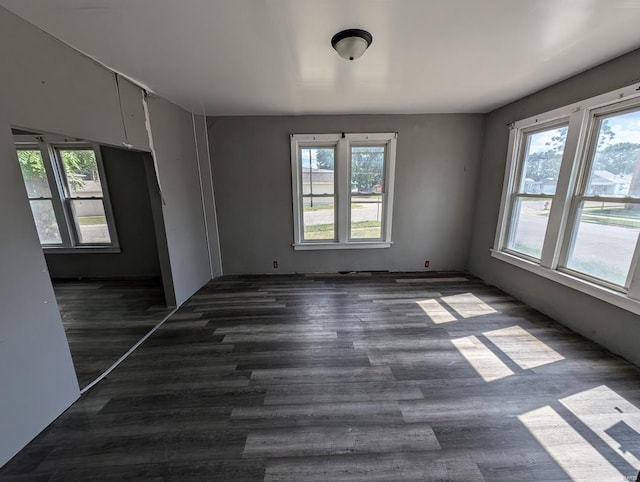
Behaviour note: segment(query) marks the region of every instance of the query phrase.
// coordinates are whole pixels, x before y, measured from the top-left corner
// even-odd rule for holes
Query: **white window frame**
[[[553,194],[529,194],[521,191],[522,178],[524,175],[524,163],[526,156],[525,150],[527,146],[525,141],[527,136],[535,134],[539,132],[568,126],[569,122],[569,118],[565,117],[561,117],[550,121],[538,123],[536,125],[524,127],[520,129],[514,141],[513,149],[514,153],[513,157],[515,161],[513,168],[512,179],[510,182],[509,190],[510,194],[507,199],[508,203],[506,207],[508,223],[502,227],[500,244],[506,252],[537,262],[538,258],[526,254],[510,248],[508,244],[512,235],[514,234],[516,220],[514,216],[514,209],[518,199],[522,197],[546,199],[551,199],[551,210],[558,194],[558,190]],[[542,260],[545,253],[545,247],[543,244],[543,250],[541,256]],[[562,166],[559,173],[559,179],[562,172]],[[564,158],[561,164],[564,165]]]
[[[495,258],[634,313],[640,314],[640,236],[625,285],[620,286],[565,267],[575,231],[579,202],[586,197],[584,193],[593,156],[591,150],[595,133],[596,116],[604,112],[612,113],[631,108],[640,108],[640,84],[636,84],[519,121],[510,125],[508,150],[498,223],[491,255]],[[524,158],[522,142],[527,133],[563,125],[568,122],[568,130],[556,190],[551,207],[542,253],[539,260],[518,252],[508,249],[508,237],[513,222],[512,209]],[[625,198],[617,197],[614,202],[624,202]],[[605,201],[610,198],[600,198]]]
[[[51,135],[13,135],[14,139],[16,150],[38,150],[41,155],[51,195],[51,199],[62,242],[58,244],[41,244],[43,251],[48,254],[55,253],[61,254],[80,253],[120,253],[120,249],[104,166],[100,146],[91,142]],[[75,224],[70,201],[77,198],[66,193],[65,183],[66,175],[58,151],[75,149],[92,150],[95,156],[103,196],[82,199],[100,199],[103,204],[110,239],[111,243],[81,243]]]
[[[386,248],[391,246],[393,202],[397,133],[346,133],[324,134],[291,134],[291,143],[292,195],[293,205],[294,235],[293,249],[299,250],[353,249]],[[350,211],[351,187],[350,182],[351,148],[360,146],[385,146],[384,175],[382,198],[382,237],[378,239],[350,239]],[[334,192],[336,220],[335,224],[336,230],[334,240],[305,240],[303,236],[303,186],[300,154],[302,149],[311,147],[331,147],[335,149],[334,167],[335,171]]]

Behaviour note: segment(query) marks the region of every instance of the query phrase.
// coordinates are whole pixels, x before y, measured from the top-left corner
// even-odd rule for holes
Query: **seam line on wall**
[[[203,116],[204,127],[205,129],[206,143],[207,157],[209,164],[210,175],[209,180],[212,196],[212,203],[215,219],[215,230],[217,254],[218,254],[217,261],[218,269],[221,277],[224,273],[222,263],[222,258],[218,220],[213,179],[213,172],[212,168],[209,135],[206,116]]]
[[[142,101],[145,118],[145,126],[147,133],[150,152],[153,161],[156,180],[158,185],[159,193],[162,205],[166,205],[166,203],[163,194],[159,173],[156,151],[155,150],[151,125],[149,109],[147,101],[148,92],[142,89]]]
[[[192,124],[196,155],[196,162],[198,170],[198,174],[200,189],[201,201],[203,212],[203,221],[205,230],[205,234],[207,246],[207,252],[209,264],[210,278],[213,279],[214,275],[213,270],[210,239],[207,218],[207,210],[205,201],[203,180],[202,179],[202,172],[200,164],[200,155],[198,143],[198,139],[195,121],[195,115],[191,112],[192,120]]]

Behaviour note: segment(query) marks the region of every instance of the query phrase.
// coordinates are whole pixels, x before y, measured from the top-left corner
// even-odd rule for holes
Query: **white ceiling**
[[[640,0],[0,0],[0,4],[56,37],[189,110],[210,115],[315,114],[485,112],[640,46]],[[356,27],[371,31],[374,43],[362,58],[351,63],[341,59],[331,47],[330,38],[339,30]]]

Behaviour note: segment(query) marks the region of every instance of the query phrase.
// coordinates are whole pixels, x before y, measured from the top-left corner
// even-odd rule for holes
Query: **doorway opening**
[[[153,163],[149,153],[97,144],[85,140],[13,128],[13,133],[17,154],[33,215],[69,345],[80,387],[84,388],[99,377],[173,310],[175,302],[158,187]]]

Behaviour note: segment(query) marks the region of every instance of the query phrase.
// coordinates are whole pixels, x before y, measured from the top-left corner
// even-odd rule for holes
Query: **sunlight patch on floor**
[[[501,379],[514,374],[500,359],[475,336],[469,336],[452,340],[453,344],[482,378],[485,382],[490,382]]]
[[[549,454],[567,474],[573,481],[619,481],[628,480],[597,450],[551,407],[546,406],[518,416],[519,419]]]
[[[564,360],[564,357],[555,351],[547,345],[519,326],[517,325],[505,328],[486,332],[483,334],[488,339],[519,366],[523,369],[530,369],[552,363],[557,361]]]
[[[621,457],[637,470],[640,470],[640,452],[639,448],[640,434],[640,409],[606,386],[602,385],[562,399],[559,401],[596,434]]]
[[[425,299],[423,300],[416,301],[416,303],[431,319],[434,323],[438,324],[450,322],[457,320],[446,308],[442,306],[438,300],[434,299]]]
[[[442,297],[441,300],[463,318],[468,318],[496,313],[497,311],[487,304],[471,293],[463,293],[454,295]]]

